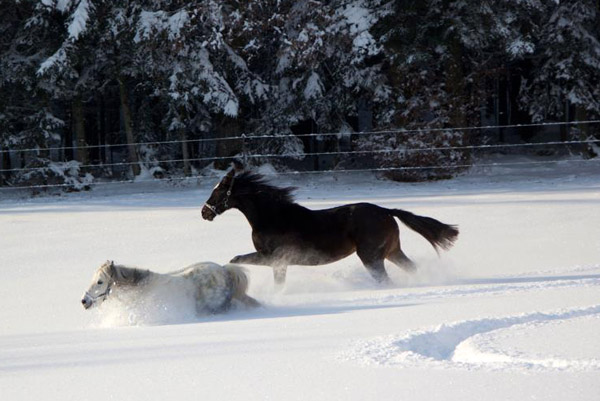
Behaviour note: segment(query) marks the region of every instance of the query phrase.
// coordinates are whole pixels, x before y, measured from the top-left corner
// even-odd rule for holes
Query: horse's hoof
[[[275,282],[274,285],[274,293],[275,293],[279,294],[283,292],[285,285],[285,283],[277,282]]]

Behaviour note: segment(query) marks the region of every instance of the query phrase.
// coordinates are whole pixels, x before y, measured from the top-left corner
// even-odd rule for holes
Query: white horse
[[[163,287],[173,291],[189,291],[194,299],[196,313],[200,315],[221,313],[226,311],[231,307],[232,301],[236,300],[247,306],[254,307],[261,306],[255,299],[247,295],[248,279],[242,267],[231,264],[223,266],[210,262],[198,263],[174,272],[163,274],[141,269],[119,265],[115,265],[113,261],[107,261],[98,268],[93,277],[93,281],[81,300],[83,307],[88,309],[103,302],[111,293],[116,293],[137,291],[136,295],[142,296],[152,290]]]

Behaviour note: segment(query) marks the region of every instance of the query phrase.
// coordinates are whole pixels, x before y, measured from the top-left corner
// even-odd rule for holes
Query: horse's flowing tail
[[[228,264],[224,266],[230,277],[232,281],[233,289],[233,298],[239,300],[247,306],[254,307],[259,307],[260,303],[253,298],[247,295],[247,291],[249,283],[248,277],[244,270],[241,266],[233,264]]]
[[[392,215],[397,217],[408,227],[421,235],[430,242],[436,251],[439,252],[439,248],[446,250],[452,247],[459,234],[458,226],[445,224],[435,219],[428,217],[415,215],[415,214],[399,209],[389,209]]]

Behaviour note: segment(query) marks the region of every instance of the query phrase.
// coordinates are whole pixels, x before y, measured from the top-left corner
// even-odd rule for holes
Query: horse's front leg
[[[287,270],[287,266],[285,265],[274,265],[273,268],[274,279],[275,289],[276,291],[280,291],[283,287],[285,283],[285,281]]]
[[[235,256],[229,263],[233,263],[259,265],[271,266],[273,269],[275,287],[278,291],[284,286],[287,270],[287,264],[283,262],[282,258],[279,258],[272,255],[263,254],[258,252],[254,252],[248,254]]]
[[[270,266],[272,262],[272,257],[258,252],[251,253],[242,255],[238,255],[231,259],[230,263],[248,264],[257,265],[265,265]]]

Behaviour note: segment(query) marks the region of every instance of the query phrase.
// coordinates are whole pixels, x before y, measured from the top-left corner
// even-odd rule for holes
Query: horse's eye
[[[98,285],[102,285],[103,283],[102,279],[101,281],[100,279],[97,283]]]

